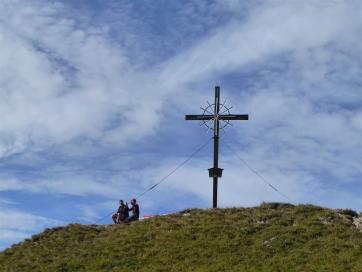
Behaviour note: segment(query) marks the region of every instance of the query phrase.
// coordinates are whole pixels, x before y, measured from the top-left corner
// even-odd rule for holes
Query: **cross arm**
[[[187,120],[212,120],[214,117],[214,115],[186,115],[185,118]]]
[[[249,115],[245,114],[237,115],[239,114],[229,114],[225,115],[219,115],[219,120],[249,120]]]

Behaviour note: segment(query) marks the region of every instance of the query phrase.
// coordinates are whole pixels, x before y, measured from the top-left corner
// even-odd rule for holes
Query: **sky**
[[[62,0],[0,0],[0,250],[46,228],[73,223],[112,223],[109,213],[116,210],[119,198],[128,201],[159,181],[210,139],[212,133],[195,121],[185,121],[185,114],[200,114],[208,102],[212,103],[215,85],[221,85],[221,101],[232,108],[231,113],[249,114],[250,121],[237,121],[221,132],[220,153],[220,167],[225,169],[219,184],[219,207],[255,206],[264,201],[307,203],[334,208],[348,208],[361,211],[362,113],[362,1],[314,0],[295,1],[187,0],[183,1],[151,0]],[[212,203],[212,183],[206,170],[212,166],[212,146],[211,141],[187,163],[153,190],[138,199],[142,214],[165,214],[188,208],[210,208]],[[265,181],[277,188],[282,194],[276,193]],[[255,171],[249,170],[244,161]]]

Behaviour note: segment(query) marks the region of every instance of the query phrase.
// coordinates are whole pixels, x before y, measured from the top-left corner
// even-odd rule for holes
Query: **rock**
[[[353,218],[353,224],[361,233],[362,231],[362,217],[357,217]]]
[[[270,246],[270,242],[271,242],[277,238],[276,236],[272,237],[270,239],[263,241],[263,245],[266,246]]]
[[[327,225],[331,223],[328,219],[324,217],[320,217],[319,220],[320,220],[322,224]]]

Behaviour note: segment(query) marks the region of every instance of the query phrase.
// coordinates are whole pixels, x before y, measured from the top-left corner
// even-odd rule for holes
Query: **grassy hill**
[[[64,227],[49,229],[0,253],[0,271],[145,271],[298,271],[362,271],[362,234],[356,226],[358,222],[358,214],[350,210],[334,210],[308,205],[293,206],[288,204],[265,203],[258,207],[205,210],[191,209],[170,215],[157,217],[124,225],[109,225],[105,226],[72,224]]]

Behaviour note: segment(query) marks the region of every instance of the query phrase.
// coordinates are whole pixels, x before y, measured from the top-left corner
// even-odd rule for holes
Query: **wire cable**
[[[175,168],[162,178],[156,183],[146,190],[137,196],[136,199],[138,199],[145,195],[147,193],[151,191],[173,174],[182,167],[189,161],[198,153],[204,148],[208,145],[208,143],[214,138],[212,137],[210,138],[209,138],[207,142],[206,142],[198,148],[192,153],[183,161],[178,165]],[[97,220],[94,224],[96,224],[112,214],[114,212],[112,212]]]
[[[147,193],[152,190],[157,186],[164,181],[173,174],[179,169],[183,166],[190,160],[207,145],[213,138],[212,136],[211,138],[209,138],[207,142],[206,142],[201,146],[197,149],[188,157],[176,167],[169,173],[152,186],[136,197],[136,199],[141,197]]]
[[[294,201],[285,194],[283,193],[262,176],[260,173],[253,168],[242,158],[241,157],[226,141],[223,141],[226,145],[244,165],[253,173],[257,176],[268,186],[273,190],[292,203],[294,203]]]
[[[113,211],[103,217],[94,222],[94,224],[97,224],[106,218],[112,215],[114,212]]]

